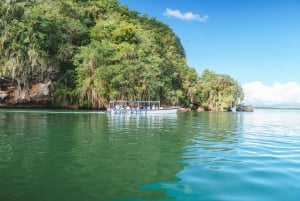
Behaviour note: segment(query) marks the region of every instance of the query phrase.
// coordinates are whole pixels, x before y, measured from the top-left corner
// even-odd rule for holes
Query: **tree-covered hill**
[[[201,102],[206,109],[211,110],[228,109],[244,96],[238,83],[229,76],[216,74],[206,69],[200,77],[194,68],[187,66],[186,55],[179,39],[168,26],[154,19],[130,10],[115,0],[15,0],[13,1],[0,1],[0,102],[7,105],[20,104],[46,104],[57,107],[66,107],[73,105],[83,108],[106,108],[109,99],[149,100],[158,100],[167,105],[190,105],[195,102]],[[44,88],[51,87],[49,92]]]

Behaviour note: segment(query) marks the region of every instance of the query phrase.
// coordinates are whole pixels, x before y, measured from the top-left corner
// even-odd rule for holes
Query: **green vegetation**
[[[219,75],[207,70],[200,77],[195,70],[187,65],[185,53],[179,39],[169,27],[157,20],[127,9],[115,0],[41,0],[27,1],[0,1],[0,76],[10,79],[15,83],[18,94],[23,94],[23,99],[28,95],[28,91],[33,84],[52,80],[51,95],[51,105],[61,107],[71,105],[77,105],[83,108],[104,108],[110,99],[157,100],[169,105],[190,105],[195,102],[200,102],[209,110],[228,109],[244,96],[242,90],[235,80],[225,75]]]

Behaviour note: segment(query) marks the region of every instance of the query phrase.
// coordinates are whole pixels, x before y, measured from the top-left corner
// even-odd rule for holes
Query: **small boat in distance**
[[[163,108],[160,104],[160,101],[141,101],[115,100],[111,100],[107,109],[107,112],[111,114],[176,114],[178,109],[178,107]]]

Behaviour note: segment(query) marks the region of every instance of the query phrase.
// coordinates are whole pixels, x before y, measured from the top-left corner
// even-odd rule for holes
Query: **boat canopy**
[[[133,108],[152,108],[154,107],[158,109],[159,107],[160,109],[160,101],[142,101],[124,100],[111,100],[109,103],[109,108],[113,109],[114,108],[119,107],[124,108],[128,107]]]

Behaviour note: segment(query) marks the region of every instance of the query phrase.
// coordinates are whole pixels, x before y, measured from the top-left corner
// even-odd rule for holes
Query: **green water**
[[[266,201],[299,200],[300,196],[300,110],[269,110],[259,109],[252,113],[180,113],[176,115],[158,116],[132,115],[112,115],[94,112],[30,110],[0,110],[0,201],[58,201],[139,200],[229,200],[247,201],[260,200]]]

